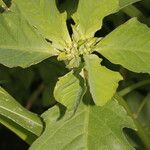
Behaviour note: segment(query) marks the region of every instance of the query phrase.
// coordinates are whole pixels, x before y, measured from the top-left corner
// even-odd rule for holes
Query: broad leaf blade
[[[34,64],[39,62],[53,55],[57,54],[51,46],[51,45],[47,43],[35,29],[31,26],[29,24],[20,13],[20,11],[13,5],[11,9],[11,11],[4,13],[0,14],[0,63],[1,63],[9,67],[17,67],[15,66],[27,67]]]
[[[105,57],[111,61],[112,63],[119,64],[128,69],[134,72],[137,72],[150,73],[150,29],[145,25],[139,22],[138,22],[136,18],[132,18],[134,19],[131,19],[126,23],[122,25],[113,31],[108,35],[97,45],[95,49]]]
[[[59,78],[59,80],[56,85],[54,91],[54,96],[57,101],[65,106],[70,110],[72,110],[76,109],[77,106],[82,99],[84,94],[85,94],[85,89],[84,82],[83,78],[79,75],[74,74],[72,70],[71,72],[68,73],[64,76]]]
[[[57,8],[55,0],[22,0],[14,0],[14,4],[15,2],[19,8],[21,12],[31,24],[37,28],[42,34],[44,37],[52,41],[54,45],[58,48],[63,48],[67,46],[71,41],[67,28],[66,23],[66,19],[67,17],[65,13],[61,14],[60,13]]]
[[[13,98],[3,89],[0,86],[0,115],[3,116],[2,121],[4,118],[4,117],[6,118],[11,121],[18,126],[18,125],[20,126],[32,134],[38,136],[40,135],[43,129],[43,125],[41,120],[40,117],[39,117],[33,113],[30,112],[23,107]]]
[[[46,128],[41,137],[34,142],[30,149],[31,150],[45,150],[50,148],[54,150],[76,150],[80,149],[89,150],[101,150],[110,149],[114,150],[117,149],[126,150],[130,150],[134,149],[127,141],[124,135],[123,136],[122,128],[126,127],[130,128],[134,128],[134,124],[131,118],[127,114],[122,106],[118,104],[116,100],[113,99],[111,102],[103,107],[98,107],[98,106],[81,103],[75,115],[70,119],[68,119],[68,112],[61,119],[59,110],[56,106],[46,112],[42,116],[46,124]]]
[[[112,98],[116,91],[118,86],[118,82],[123,79],[122,78],[120,74],[116,72],[110,70],[103,66],[101,66],[100,61],[103,61],[100,59],[95,55],[89,55],[85,57],[85,59],[86,69],[88,73],[88,80],[90,91],[94,101],[98,106],[102,106],[108,102]]]
[[[76,0],[66,0],[62,2],[59,7],[60,7],[61,11],[67,11],[68,16],[70,19],[71,15],[73,15],[74,14],[76,10],[78,5],[78,1]],[[117,9],[122,9],[123,8],[139,1],[142,1],[140,0],[118,0],[119,2],[119,8]]]
[[[93,37],[95,32],[102,27],[102,21],[104,17],[112,13],[115,13],[119,7],[119,3],[118,0],[111,0],[113,1],[107,0],[92,0],[94,1],[88,0],[80,0],[78,6],[76,13],[73,14],[73,18],[75,22],[74,30],[75,38],[80,39],[86,39],[92,37]]]

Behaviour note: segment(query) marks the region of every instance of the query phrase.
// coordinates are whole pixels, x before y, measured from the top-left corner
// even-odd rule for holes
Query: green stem
[[[139,115],[145,104],[146,104],[150,97],[150,92],[144,99],[141,103],[137,111],[134,115],[135,118],[138,118]]]
[[[137,132],[142,141],[147,149],[150,149],[150,138],[147,133],[146,133],[144,129],[138,120],[134,118],[134,117],[130,109],[125,101],[120,95],[116,94],[115,97],[118,101],[126,110],[128,114],[129,115],[130,115],[133,120],[135,125],[136,125],[137,129]]]
[[[121,96],[124,96],[134,90],[145,85],[150,84],[150,80],[148,78],[147,80],[143,80],[137,83],[125,88],[122,90],[117,93]]]
[[[137,17],[143,21],[143,22],[147,22],[147,19],[139,9],[132,5],[129,6],[124,8],[123,7],[122,11],[132,18],[133,17]]]

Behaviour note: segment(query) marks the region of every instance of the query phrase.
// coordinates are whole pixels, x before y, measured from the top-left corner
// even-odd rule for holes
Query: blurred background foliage
[[[53,96],[53,90],[57,80],[58,80],[58,77],[62,76],[68,71],[65,67],[64,62],[58,62],[56,58],[54,57],[42,62],[38,64],[25,69],[19,67],[15,68],[8,68],[0,64],[0,85],[25,107],[30,110],[39,114],[40,114],[48,108],[53,106],[56,102]],[[122,92],[124,97],[132,111],[134,117],[139,120],[145,131],[150,135],[150,75],[146,74],[139,74],[131,72],[120,66],[114,65],[104,58],[103,64],[105,64],[109,68],[113,70],[119,70],[124,77],[124,81],[120,82],[120,87],[119,85],[118,91],[124,90]],[[140,21],[146,24],[150,27],[150,0],[143,0],[123,9],[115,14],[106,17],[103,21],[103,25],[102,29],[96,32],[95,35],[97,37],[102,37],[108,34],[114,29],[120,25],[124,23],[129,19],[133,17],[137,17]],[[28,145],[22,141],[15,135],[10,131],[3,126],[0,125],[0,150],[19,150],[27,149]],[[144,145],[141,140],[133,130],[129,129],[124,129],[125,134],[129,140],[136,148],[136,149],[143,150],[145,149]],[[70,3],[69,0],[57,0],[57,4],[58,8],[61,12],[65,10],[64,3]],[[10,7],[10,0],[4,0],[7,6]],[[68,22],[68,30],[72,22],[73,21],[69,18],[67,24]],[[0,6],[0,11],[3,12],[4,8]],[[72,12],[69,11],[70,14],[67,16],[69,17]]]

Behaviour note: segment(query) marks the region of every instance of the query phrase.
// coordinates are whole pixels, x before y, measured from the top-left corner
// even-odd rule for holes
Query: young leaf
[[[8,125],[10,129],[15,128],[15,126],[19,126],[28,131],[29,133],[30,131],[31,136],[36,135],[34,136],[39,136],[41,133],[43,129],[43,124],[40,118],[41,117],[39,117],[33,113],[32,113],[27,110],[22,106],[13,98],[3,89],[0,87],[0,121],[1,123],[5,122],[5,125],[10,119],[10,122],[13,122],[14,126],[12,127],[10,127],[9,123]],[[19,131],[22,132],[22,131],[23,130]],[[12,123],[11,124],[12,126]]]
[[[145,25],[139,22],[138,22],[136,18],[132,18],[134,19],[131,19],[126,23],[122,25],[113,31],[103,39],[99,43],[95,48],[96,50],[113,63],[122,65],[124,67],[132,71],[140,73],[141,72],[146,73],[150,73],[150,29]]]
[[[130,150],[134,149],[127,141],[122,131],[123,127],[134,128],[134,124],[131,118],[127,114],[124,108],[120,105],[118,103],[114,98],[112,101],[103,107],[100,107],[93,105],[81,103],[77,110],[76,114],[70,119],[68,119],[69,112],[65,112],[67,113],[61,119],[59,110],[57,106],[50,109],[42,115],[46,124],[46,128],[42,135],[31,145],[30,150],[46,150],[50,148],[53,150],[77,150],[81,149],[88,150],[102,150],[106,149],[110,150],[111,149]]]
[[[112,13],[115,13],[119,7],[119,3],[118,0],[92,0],[94,1],[88,0],[80,0],[78,6],[76,13],[73,14],[73,18],[76,24],[75,23],[74,31],[75,31],[74,33],[77,39],[84,39],[88,38],[93,37],[95,32],[99,29],[100,29],[102,25],[102,21],[104,17]]]
[[[64,76],[59,78],[59,80],[56,85],[54,91],[54,96],[56,100],[65,106],[70,110],[72,110],[76,108],[78,103],[82,100],[84,93],[85,95],[85,90],[84,79],[79,75],[74,74],[72,70],[71,72],[70,72]]]
[[[103,66],[102,67],[100,63],[102,60],[95,55],[92,54],[85,57],[86,71],[87,69],[88,75],[88,80],[90,91],[94,101],[98,106],[102,106],[108,102],[112,98],[115,93],[118,86],[118,82],[123,79],[122,78],[121,75],[117,72],[112,71],[108,69]]]
[[[60,14],[60,13],[57,8],[55,0],[22,0],[14,0],[14,4],[15,2],[19,8],[21,12],[26,18],[30,23],[30,24],[34,26],[41,32],[44,37],[52,41],[54,45],[58,48],[62,48],[66,47],[67,44],[70,44],[71,40],[67,30],[66,21],[67,17],[66,13]]]
[[[11,11],[4,13],[0,14],[0,63],[1,63],[9,67],[17,67],[15,66],[27,67],[34,64],[39,62],[53,55],[57,54],[55,50],[42,38],[40,34],[36,32],[36,31],[24,18],[20,13],[20,12],[14,5],[11,7]]]

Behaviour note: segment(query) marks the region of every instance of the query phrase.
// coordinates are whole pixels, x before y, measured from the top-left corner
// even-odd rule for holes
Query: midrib
[[[90,112],[90,108],[88,105],[85,111],[85,121],[84,119],[85,123],[84,121],[85,126],[84,130],[85,134],[85,146],[86,144],[85,150],[89,150],[88,143],[89,129],[89,121],[90,117],[89,119]]]
[[[32,53],[36,52],[41,53],[49,54],[52,52],[50,51],[47,50],[48,48],[45,49],[44,46],[42,49],[41,47],[39,48],[31,47],[27,48],[29,47],[25,48],[27,47],[22,47],[8,46],[0,46],[0,49],[5,50],[3,49],[8,49],[13,50],[19,52],[25,52]],[[31,50],[33,51],[30,51]]]

